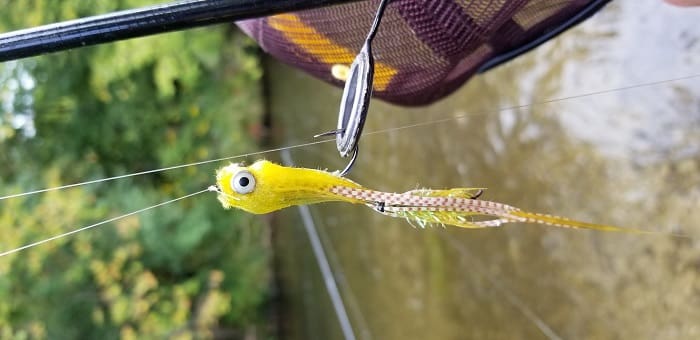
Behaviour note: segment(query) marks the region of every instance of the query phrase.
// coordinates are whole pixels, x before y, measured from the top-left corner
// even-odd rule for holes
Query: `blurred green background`
[[[0,195],[4,195],[241,153],[254,151],[261,112],[259,80],[262,75],[255,44],[230,25],[213,27],[126,41],[0,64]],[[270,293],[268,229],[258,220],[236,211],[223,211],[212,195],[203,195],[0,259],[0,339],[44,338],[65,339],[236,337],[270,335],[267,300]],[[205,188],[213,181],[213,165],[169,171],[101,185],[84,186],[0,203],[0,247],[2,251]],[[0,1],[0,31],[7,31],[149,4],[153,1],[71,1]]]

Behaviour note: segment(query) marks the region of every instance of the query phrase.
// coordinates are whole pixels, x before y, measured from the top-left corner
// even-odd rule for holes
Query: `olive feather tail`
[[[533,213],[520,210],[508,212],[509,215],[513,217],[515,222],[535,223],[564,228],[587,229],[591,230],[636,233],[652,233],[650,232],[637,229],[623,228],[607,225],[597,224],[579,221],[563,217],[545,214]]]

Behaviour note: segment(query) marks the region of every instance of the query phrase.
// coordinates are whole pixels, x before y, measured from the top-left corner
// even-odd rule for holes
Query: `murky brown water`
[[[700,74],[700,10],[682,10],[665,6],[659,1],[618,1],[590,21],[527,56],[473,80],[453,96],[429,107],[407,109],[373,101],[365,131],[374,131],[414,124],[418,126],[363,136],[359,161],[349,177],[367,186],[396,193],[416,188],[487,186],[486,198],[541,212],[553,213],[594,222],[692,235],[693,239],[570,230],[514,223],[499,229],[469,230],[454,228],[417,229],[400,220],[384,217],[362,206],[327,204],[311,206],[358,339],[536,339],[540,338],[669,339],[700,338],[700,78],[591,96],[515,110],[494,109],[678,77]],[[288,209],[275,217],[280,271],[287,304],[285,332],[292,339],[339,339],[343,338],[296,209]],[[278,64],[270,64],[272,109],[284,146],[309,141],[314,134],[335,128],[340,91]],[[341,169],[345,164],[335,152],[335,142],[293,150],[291,154],[299,166]]]

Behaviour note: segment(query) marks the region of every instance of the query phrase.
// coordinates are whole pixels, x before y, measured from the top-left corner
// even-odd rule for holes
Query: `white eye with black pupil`
[[[254,189],[256,184],[255,177],[249,172],[245,170],[241,170],[232,178],[230,183],[231,187],[236,193],[241,194],[246,194],[252,192]]]

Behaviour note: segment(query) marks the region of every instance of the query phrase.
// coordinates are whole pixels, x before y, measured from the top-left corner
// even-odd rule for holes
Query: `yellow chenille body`
[[[242,167],[235,163],[218,170],[216,177],[217,185],[224,195],[219,195],[219,199],[225,208],[235,207],[256,214],[263,214],[282,209],[290,206],[311,204],[329,201],[343,201],[351,203],[365,203],[358,200],[345,197],[332,193],[330,189],[335,186],[340,186],[354,188],[361,188],[360,185],[346,178],[325,171],[303,168],[284,167],[265,160],[261,160],[247,167]],[[256,185],[255,190],[247,194],[240,194],[234,191],[230,184],[232,177],[242,169],[246,169],[255,177]]]
[[[414,190],[403,193],[390,193],[367,189],[348,179],[326,171],[303,168],[286,167],[262,160],[246,167],[238,164],[228,165],[218,170],[216,176],[218,198],[225,208],[235,207],[256,214],[264,214],[295,205],[305,205],[331,201],[339,201],[366,205],[385,215],[403,218],[420,226],[433,225],[450,225],[468,228],[496,227],[506,223],[514,222],[543,224],[558,227],[588,229],[604,231],[616,231],[639,232],[643,231],[577,221],[556,216],[527,212],[505,204],[477,199],[481,189],[463,188],[440,190],[424,189]]]

